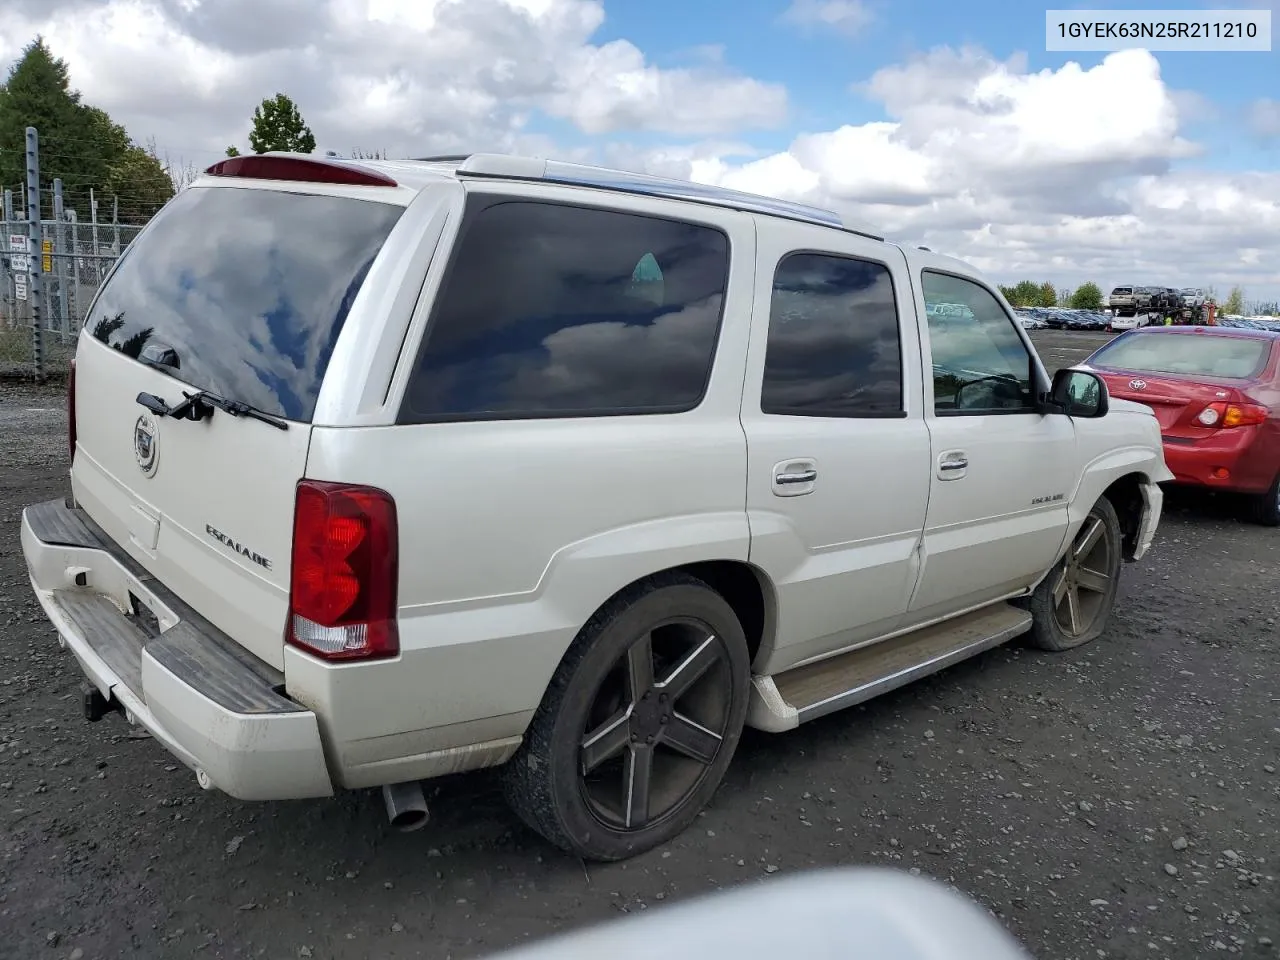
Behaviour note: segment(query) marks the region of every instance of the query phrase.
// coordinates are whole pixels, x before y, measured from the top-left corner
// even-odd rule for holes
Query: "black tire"
[[[711,799],[733,757],[745,723],[750,687],[750,664],[746,636],[731,606],[705,583],[685,574],[666,574],[635,584],[605,605],[579,633],[560,664],[518,750],[502,771],[507,802],[526,824],[556,846],[586,859],[614,862],[665,844],[684,830]],[[643,666],[646,641],[651,674],[646,682]],[[646,791],[628,789],[639,780],[651,785]]]
[[[1017,602],[1033,615],[1033,625],[1026,642],[1037,648],[1056,652],[1075,648],[1093,641],[1105,630],[1115,601],[1123,559],[1122,529],[1114,507],[1106,497],[1102,497],[1093,507],[1065,554],[1029,597]],[[1090,542],[1096,533],[1097,542]]]
[[[1264,526],[1273,527],[1280,526],[1280,475],[1276,476],[1267,492],[1253,496],[1249,500],[1249,517],[1253,522]]]

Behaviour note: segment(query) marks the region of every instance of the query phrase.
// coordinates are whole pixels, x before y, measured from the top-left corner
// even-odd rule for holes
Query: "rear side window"
[[[164,359],[179,380],[290,420],[310,421],[337,336],[368,270],[404,208],[378,202],[298,193],[216,187],[189,189],[179,194],[130,246],[93,305],[86,327],[93,337],[132,357]]]
[[[661,218],[553,203],[473,197],[449,269],[434,306],[399,418],[401,423],[679,412],[695,408],[706,391],[716,345],[729,270],[729,242],[725,234],[713,228]]]
[[[783,258],[775,272],[760,410],[769,414],[838,417],[881,417],[903,415],[902,364],[897,306],[890,272],[884,264],[828,254],[796,253]]]
[[[1256,377],[1266,365],[1271,347],[1269,339],[1223,336],[1209,336],[1157,333],[1136,335],[1118,338],[1094,354],[1089,361],[1091,365],[1140,373],[1247,380]]]

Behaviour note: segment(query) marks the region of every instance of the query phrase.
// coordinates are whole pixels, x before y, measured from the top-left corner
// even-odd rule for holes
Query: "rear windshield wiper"
[[[163,398],[142,391],[136,398],[136,402],[160,416],[198,421],[211,417],[215,408],[236,417],[242,416],[257,420],[281,430],[288,430],[287,422],[241,401],[230,400],[207,391],[183,392],[184,401],[171,407]]]

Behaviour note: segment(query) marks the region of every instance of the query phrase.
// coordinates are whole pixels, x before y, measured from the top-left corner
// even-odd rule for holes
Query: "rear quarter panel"
[[[677,414],[314,428],[306,472],[310,478],[369,484],[389,491],[398,505],[400,551],[399,596],[400,656],[377,664],[324,665],[292,647],[285,651],[289,694],[316,710],[350,783],[355,767],[522,734],[550,679],[574,636],[609,597],[636,579],[682,564],[715,559],[747,561],[750,538],[745,509],[746,442],[738,420],[752,307],[755,238],[751,218],[735,211],[681,206],[655,211],[655,202],[618,195],[609,206],[718,226],[730,237],[731,268],[716,356],[706,395],[697,409]],[[438,253],[431,265],[386,396],[393,411],[404,388],[447,257]],[[525,186],[520,196],[581,201],[581,193],[565,188]],[[442,236],[441,251],[452,241],[455,223]]]

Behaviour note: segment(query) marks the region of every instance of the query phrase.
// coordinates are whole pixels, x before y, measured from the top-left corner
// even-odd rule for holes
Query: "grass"
[[[12,327],[0,325],[0,376],[28,378],[35,374],[32,356],[32,332],[30,327],[22,326]],[[61,343],[56,334],[46,334],[44,342],[44,372],[46,377],[64,378],[74,350],[74,343]]]

